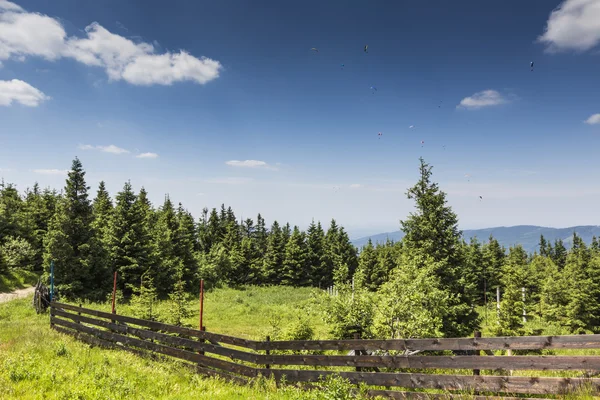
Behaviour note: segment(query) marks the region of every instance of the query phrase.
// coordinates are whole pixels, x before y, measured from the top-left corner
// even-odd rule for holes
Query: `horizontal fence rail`
[[[533,355],[511,356],[479,355],[479,351],[499,350],[600,349],[600,335],[548,336],[518,337],[385,340],[268,341],[254,341],[79,307],[54,301],[51,305],[51,326],[59,332],[71,335],[92,345],[125,350],[141,355],[153,354],[180,359],[191,363],[196,371],[205,375],[218,376],[240,383],[259,376],[272,377],[278,381],[309,384],[329,375],[340,375],[354,384],[362,383],[375,387],[385,387],[389,390],[373,388],[370,394],[398,398],[425,398],[422,393],[391,391],[391,387],[407,389],[439,389],[447,391],[463,391],[507,394],[537,394],[541,395],[562,394],[584,387],[592,392],[600,393],[600,378],[569,378],[481,375],[457,374],[457,370],[495,370],[499,371],[516,370],[600,371],[600,356],[563,356]],[[442,355],[422,354],[379,355],[363,353],[366,351],[405,351],[446,352]],[[334,354],[303,354],[311,351],[347,352],[355,350],[346,355]],[[313,369],[274,369],[275,365],[291,367],[305,366]],[[470,355],[450,355],[448,351],[469,351]],[[274,352],[301,352],[302,354],[270,354]],[[448,370],[446,374],[426,372],[431,370]],[[428,394],[429,398],[452,395]],[[357,370],[348,372],[348,367]]]

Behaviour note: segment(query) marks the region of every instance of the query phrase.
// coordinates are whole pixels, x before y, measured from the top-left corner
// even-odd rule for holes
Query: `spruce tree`
[[[153,232],[156,253],[154,257],[158,262],[156,273],[157,290],[160,295],[164,295],[171,292],[175,281],[175,273],[181,266],[181,259],[177,257],[176,250],[174,245],[176,233],[178,226],[177,216],[169,196],[166,196],[163,204],[157,213],[157,221],[154,227]]]
[[[379,265],[377,255],[371,239],[369,239],[366,245],[362,249],[359,256],[359,265],[355,277],[355,283],[362,287],[364,287],[371,291],[377,290],[378,286],[374,281],[373,277]]]
[[[557,266],[561,271],[565,267],[567,255],[567,250],[564,245],[562,239],[557,239],[553,248],[551,255],[552,260]]]
[[[489,300],[490,298],[494,298],[496,292],[496,288],[501,285],[500,280],[502,267],[506,256],[504,247],[500,246],[499,242],[490,235],[488,242],[483,245],[482,248],[483,258],[482,263],[483,282],[486,289],[485,297]]]
[[[285,256],[285,248],[286,242],[281,229],[277,221],[274,221],[272,225],[268,236],[266,253],[264,257],[263,268],[263,274],[266,284],[280,284],[283,277],[283,260]]]
[[[73,162],[71,170],[68,174],[64,191],[64,195],[60,201],[55,214],[51,221],[45,241],[44,266],[47,273],[49,272],[50,262],[55,261],[55,277],[56,287],[61,294],[68,298],[81,297],[90,297],[94,290],[107,291],[111,289],[100,287],[102,283],[92,282],[99,264],[95,256],[99,245],[96,241],[92,225],[93,217],[92,205],[88,197],[89,188],[85,181],[85,172],[80,161],[76,158]]]
[[[285,246],[285,256],[283,262],[283,267],[281,284],[291,286],[308,286],[310,277],[305,275],[306,267],[306,257],[307,251],[304,236],[297,226],[294,226],[291,236]]]
[[[182,281],[186,283],[186,287],[188,291],[196,289],[199,282],[197,278],[198,262],[197,264],[196,252],[198,249],[198,243],[196,234],[196,230],[193,217],[188,211],[184,209],[180,202],[177,212],[177,226],[174,239],[174,246],[175,256],[181,260],[182,268]]]
[[[473,305],[475,301],[475,288],[469,271],[464,268],[465,263],[460,248],[461,233],[458,229],[458,217],[446,203],[446,194],[440,190],[437,184],[431,181],[432,169],[421,157],[420,162],[420,178],[416,185],[408,190],[407,197],[415,201],[417,210],[401,223],[405,235],[403,239],[403,247],[408,255],[416,262],[427,257],[431,258],[436,267],[435,272],[439,279],[440,289],[452,295],[449,305],[448,313],[444,315],[442,332],[447,336],[452,337],[468,336],[478,325],[478,317]]]
[[[95,198],[92,203],[93,217],[92,226],[96,236],[96,240],[99,245],[97,253],[98,265],[94,279],[98,282],[103,282],[106,286],[110,281],[110,275],[114,270],[111,256],[112,236],[113,206],[112,201],[105,187],[104,181],[101,181]]]
[[[518,335],[523,334],[523,312],[525,305],[523,301],[522,288],[526,286],[527,274],[527,254],[520,245],[515,247],[511,247],[502,269],[501,283],[502,285],[502,298],[500,306],[500,313],[498,335]]]
[[[325,276],[327,267],[323,255],[325,247],[325,235],[320,223],[316,224],[313,219],[307,230],[307,245],[306,268],[304,275],[308,276],[309,280],[309,284],[319,287],[325,287]]]

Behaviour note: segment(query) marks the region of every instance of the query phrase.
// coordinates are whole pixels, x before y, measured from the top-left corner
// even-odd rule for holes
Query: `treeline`
[[[80,161],[75,159],[62,193],[47,189],[41,191],[37,184],[21,196],[13,185],[3,183],[0,187],[0,273],[8,268],[28,269],[48,275],[50,262],[55,262],[55,281],[59,294],[69,298],[102,299],[112,288],[112,272],[118,271],[118,287],[127,296],[139,287],[144,277],[152,280],[159,295],[170,294],[177,283],[183,283],[187,291],[198,291],[199,279],[205,279],[208,286],[214,285],[273,284],[324,287],[332,285],[335,279],[348,280],[358,265],[357,252],[344,229],[333,220],[326,232],[319,222],[311,224],[305,232],[294,226],[279,224],[276,220],[269,228],[260,214],[256,218],[239,221],[231,208],[205,209],[198,221],[180,204],[175,205],[168,196],[158,209],[153,208],[143,187],[136,195],[128,181],[112,200],[101,181],[92,201],[85,179],[85,172]]]
[[[239,222],[231,208],[205,209],[197,221],[180,203],[176,206],[167,195],[161,207],[153,208],[143,187],[136,195],[128,181],[112,200],[102,181],[92,201],[82,165],[76,158],[61,193],[48,189],[41,191],[37,185],[22,195],[11,185],[2,183],[0,190],[0,273],[8,269],[30,269],[48,276],[50,261],[55,262],[55,281],[60,295],[69,298],[104,299],[112,287],[112,272],[119,272],[118,287],[126,297],[148,290],[181,302],[185,292],[198,292],[199,279],[205,279],[207,286],[268,285],[310,286],[324,288],[335,285],[340,295],[329,299],[328,317],[337,338],[351,338],[356,332],[365,337],[389,338],[441,336],[455,337],[466,336],[482,326],[482,307],[490,307],[494,316],[496,289],[501,288],[500,316],[487,329],[502,335],[539,333],[531,322],[562,332],[598,332],[600,324],[600,247],[596,237],[589,247],[574,233],[572,247],[568,251],[561,240],[551,244],[541,237],[539,253],[527,254],[520,245],[505,250],[492,236],[482,244],[476,237],[467,244],[458,228],[458,217],[447,204],[445,193],[431,180],[433,168],[420,159],[419,179],[406,195],[415,202],[415,211],[400,223],[405,235],[401,241],[374,245],[370,241],[360,252],[350,243],[347,233],[332,220],[327,230],[313,221],[306,231],[276,222],[267,227],[262,215]]]

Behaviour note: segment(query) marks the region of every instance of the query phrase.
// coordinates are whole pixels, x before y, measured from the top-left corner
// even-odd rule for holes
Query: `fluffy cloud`
[[[35,173],[47,175],[66,175],[68,174],[68,170],[50,169],[34,169],[33,172]]]
[[[457,108],[478,109],[484,107],[499,105],[507,102],[500,93],[494,90],[483,90],[485,91],[478,92],[470,96],[463,99],[461,101]]]
[[[0,10],[15,11],[22,11],[22,8],[19,6],[13,3],[6,0],[0,0]]]
[[[554,52],[565,50],[587,51],[600,43],[600,0],[566,0],[559,7],[552,11],[548,20],[545,31],[537,40],[547,45],[547,51]]]
[[[585,122],[586,123],[592,125],[596,124],[600,124],[600,113],[598,113],[590,116]]]
[[[23,81],[15,79],[8,81],[0,81],[0,106],[10,106],[13,102],[17,102],[23,105],[31,107],[36,107],[42,102],[49,99],[44,93],[34,87]]]
[[[159,157],[157,153],[147,152],[146,153],[142,153],[136,156],[136,158],[151,158],[151,159]]]
[[[267,163],[263,161],[257,160],[246,160],[242,161],[236,160],[229,160],[231,161],[226,161],[226,164],[230,166],[236,167],[251,168],[258,168],[276,170],[277,168],[272,166]]]
[[[204,84],[217,78],[222,67],[218,61],[205,57],[197,58],[184,51],[156,54],[153,44],[142,42],[137,43],[125,37],[112,33],[95,21],[85,28],[86,37],[68,37],[61,23],[56,19],[40,14],[27,12],[15,4],[4,0],[0,0],[0,60],[9,59],[24,60],[26,56],[36,56],[51,60],[55,60],[63,57],[72,58],[85,65],[103,68],[106,72],[110,81],[124,80],[135,85],[170,85],[176,82],[189,81]]]
[[[114,145],[102,146],[101,145],[95,146],[87,144],[85,145],[81,145],[80,144],[79,149],[84,150],[91,150],[95,149],[99,150],[103,152],[115,154],[125,154],[130,152],[127,150]]]

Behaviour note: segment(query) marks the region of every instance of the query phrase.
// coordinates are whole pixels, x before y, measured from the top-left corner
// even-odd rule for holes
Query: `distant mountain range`
[[[487,241],[491,234],[499,243],[507,248],[517,244],[521,244],[525,250],[532,253],[538,249],[540,234],[553,244],[556,239],[562,239],[567,248],[571,247],[573,232],[575,232],[584,240],[586,244],[590,244],[593,236],[600,238],[600,226],[577,226],[565,228],[552,228],[528,225],[520,225],[518,226],[489,228],[463,231],[463,237],[468,241],[475,236],[481,242]],[[388,239],[395,241],[400,240],[404,234],[401,230],[396,232],[383,233],[354,240],[352,243],[360,249],[371,239],[375,245],[376,242],[383,243]]]

